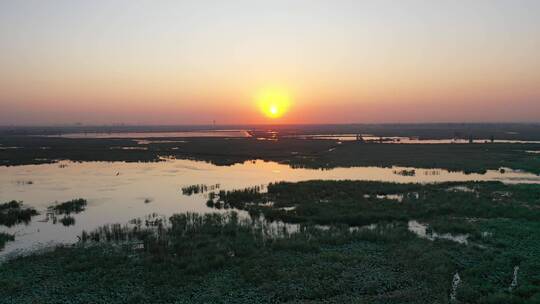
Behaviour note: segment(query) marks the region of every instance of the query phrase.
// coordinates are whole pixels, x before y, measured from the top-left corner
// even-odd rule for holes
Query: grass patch
[[[226,208],[237,208],[249,211],[252,217],[244,218],[233,212],[207,214],[181,213],[167,218],[153,215],[124,224],[107,225],[93,231],[82,233],[80,243],[71,247],[61,247],[52,252],[16,258],[0,265],[0,292],[8,302],[26,303],[37,297],[51,303],[61,299],[71,303],[105,302],[110,303],[417,303],[449,303],[453,277],[457,272],[461,280],[455,289],[456,303],[535,303],[540,301],[540,256],[539,185],[506,185],[495,182],[430,184],[426,185],[343,181],[312,181],[296,183],[278,183],[269,185],[266,193],[257,187],[234,191],[222,191],[208,195],[213,204]],[[444,239],[431,240],[420,238],[410,231],[405,220],[418,219],[438,233],[470,234],[468,245]],[[367,223],[376,223],[374,227],[350,229],[350,225],[360,226]],[[447,191],[452,187],[467,187],[475,191]],[[385,196],[403,195],[401,202]],[[262,220],[260,213],[275,222]],[[280,221],[301,224],[293,226]],[[323,230],[318,224],[327,224]]]
[[[419,220],[428,221],[439,219],[435,223],[441,231],[455,232],[472,230],[466,221],[457,222],[453,220],[451,228],[448,219],[455,218],[511,218],[533,220],[540,220],[540,185],[507,185],[497,182],[471,182],[428,184],[405,184],[357,181],[307,181],[295,183],[283,182],[270,184],[266,192],[256,187],[230,191],[221,191],[210,197],[209,206],[246,210],[252,214],[262,214],[269,220],[278,220],[293,223],[340,224],[359,226],[385,221],[400,221]],[[475,190],[474,192],[456,191],[447,191],[452,187],[467,187]],[[404,198],[400,201],[391,199],[392,195],[399,195]]]
[[[191,195],[208,192],[209,191],[213,191],[220,188],[220,184],[207,185],[205,184],[194,184],[196,185],[191,185],[182,187],[181,190],[183,195],[191,196]]]
[[[17,224],[24,223],[26,224],[29,223],[32,217],[39,214],[36,210],[32,208],[25,208],[22,202],[13,200],[14,201],[7,202],[0,205],[0,224],[5,226],[10,227]]]
[[[84,303],[102,301],[109,303],[172,303],[342,303],[347,302],[370,303],[448,303],[453,275],[458,272],[462,280],[456,294],[459,303],[487,303],[503,298],[505,303],[532,303],[540,298],[538,285],[539,253],[539,223],[517,220],[490,220],[482,223],[482,229],[493,231],[497,238],[482,240],[483,247],[461,245],[448,241],[430,241],[416,237],[404,224],[394,223],[379,226],[373,230],[365,229],[354,231],[336,225],[325,231],[309,225],[295,232],[270,233],[269,223],[248,219],[241,220],[233,213],[203,215],[188,213],[175,215],[151,227],[132,225],[114,225],[88,233],[84,243],[71,247],[61,247],[52,252],[14,259],[0,266],[4,281],[0,288],[8,302],[24,303],[37,296],[47,303],[63,299],[72,303]],[[520,269],[517,288],[509,290],[516,264]]]
[[[64,226],[70,226],[75,224],[75,218],[71,216],[64,216],[64,217],[60,219],[60,223]]]
[[[207,161],[217,165],[230,165],[256,159],[277,162],[303,168],[326,168],[368,166],[380,166],[384,167],[399,166],[425,168],[438,168],[459,171],[481,173],[506,167],[540,174],[540,155],[526,152],[540,150],[540,144],[509,144],[505,143],[475,144],[388,144],[345,142],[338,144],[336,140],[318,140],[282,138],[276,141],[258,140],[254,138],[246,138],[233,140],[222,138],[191,138],[187,144],[178,149],[178,143],[154,143],[146,145],[147,150],[136,150],[110,149],[117,146],[137,148],[141,146],[131,139],[75,139],[27,136],[6,136],[0,139],[0,144],[7,146],[17,146],[21,149],[0,150],[0,165],[13,165],[51,163],[63,159],[75,161],[111,161],[144,162],[159,161],[161,156]],[[51,149],[41,149],[44,145]]]
[[[72,213],[79,213],[84,211],[87,204],[87,200],[80,198],[76,199],[53,205],[48,207],[48,210],[53,212],[58,215],[62,215],[63,214],[68,215]]]

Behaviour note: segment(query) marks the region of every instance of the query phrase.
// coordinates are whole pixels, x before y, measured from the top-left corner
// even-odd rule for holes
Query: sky
[[[540,0],[415,1],[278,0],[184,1],[82,1],[0,0],[0,125],[115,124],[210,124],[215,120],[217,124],[302,123],[469,122],[540,122]],[[288,98],[287,111],[275,118],[260,111],[259,96],[269,91]]]

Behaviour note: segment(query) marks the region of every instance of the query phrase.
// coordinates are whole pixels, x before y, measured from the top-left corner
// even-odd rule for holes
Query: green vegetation
[[[216,138],[191,138],[185,142],[179,143],[169,142],[144,144],[146,150],[134,149],[111,149],[118,146],[135,148],[142,147],[134,139],[77,139],[19,136],[7,136],[0,139],[0,145],[21,148],[0,150],[0,165],[13,165],[50,163],[65,159],[75,161],[112,161],[141,162],[159,161],[161,156],[206,161],[218,165],[230,165],[256,159],[278,162],[296,167],[315,168],[326,168],[364,166],[398,166],[428,168],[440,168],[449,170],[481,173],[491,169],[496,170],[502,167],[507,167],[540,174],[540,155],[526,151],[540,151],[540,144],[508,144],[504,143],[472,144],[391,144],[344,142],[340,144],[335,140],[316,140],[284,138],[274,141],[251,138],[238,139]],[[50,148],[42,149],[43,145]],[[166,138],[170,141],[175,138]]]
[[[410,170],[405,169],[401,170],[393,170],[393,173],[398,175],[407,176],[415,176],[416,174],[416,170],[412,169]]]
[[[298,161],[299,165],[310,167],[322,167],[326,168],[364,166],[380,166],[384,167],[397,166],[427,168],[441,168],[453,171],[463,171],[467,173],[483,173],[487,170],[497,170],[502,167],[522,170],[540,175],[540,156],[525,152],[530,148],[534,150],[540,148],[539,144],[425,144],[360,144],[351,142],[340,145],[333,152],[323,153],[315,158]]]
[[[16,258],[0,266],[0,292],[9,303],[26,303],[35,297],[56,302],[89,303],[364,303],[539,303],[540,296],[540,185],[506,185],[496,182],[427,184],[429,185],[341,181],[311,181],[298,183],[278,183],[269,185],[266,193],[259,187],[209,194],[210,201],[224,208],[237,208],[249,211],[251,218],[246,213],[198,214],[177,214],[167,218],[154,215],[132,221],[126,225],[117,224],[104,226],[94,231],[82,233],[80,243],[71,247],[60,247],[51,252]],[[468,236],[467,245],[435,237],[433,241],[418,236],[410,230],[407,221],[413,219],[428,225],[427,234],[442,233],[464,234]],[[456,272],[460,279],[453,290],[452,281]],[[371,223],[375,226],[350,229],[350,225],[361,226]],[[451,301],[449,296],[455,292],[456,301]],[[266,221],[261,214],[275,222]]]
[[[87,204],[87,200],[81,198],[75,199],[61,203],[57,203],[48,207],[47,210],[47,220],[52,220],[53,225],[59,222],[64,226],[70,226],[75,224],[75,218],[70,214],[77,214],[83,212],[85,209]],[[59,215],[64,215],[62,218],[58,219]]]
[[[449,216],[463,218],[501,218],[524,219],[532,221],[540,221],[540,185],[507,185],[497,182],[472,182],[428,184],[405,184],[359,181],[308,181],[295,183],[283,182],[270,184],[264,193],[257,187],[231,191],[220,191],[215,196],[213,204],[225,208],[234,208],[248,211],[251,214],[261,214],[270,220],[279,220],[292,223],[343,224],[359,226],[385,221],[431,220],[436,218]],[[402,196],[402,200],[392,199],[392,195]],[[470,191],[454,190],[462,188],[471,189]]]
[[[196,185],[191,185],[182,187],[182,194],[188,196],[196,194],[203,193],[210,191],[213,191],[220,188],[220,184],[209,185],[201,184],[194,184]]]
[[[231,191],[220,190],[218,185],[192,185],[181,188],[184,196],[208,192],[207,206],[219,209],[234,209],[239,211],[202,215],[190,213],[176,214],[168,218],[155,214],[124,224],[112,224],[81,233],[80,242],[72,246],[60,246],[51,251],[15,258],[0,265],[0,303],[80,303],[483,303],[540,303],[540,185],[507,185],[495,182],[478,182],[427,184],[404,184],[351,181],[311,181],[295,183],[278,183]],[[8,134],[0,137],[0,145],[17,148],[0,150],[0,165],[51,163],[64,159],[76,161],[159,161],[162,156],[206,161],[218,165],[229,165],[255,159],[274,161],[296,167],[325,169],[339,167],[366,166],[437,168],[469,172],[480,172],[507,167],[540,174],[540,154],[526,151],[540,151],[540,144],[388,144],[299,139],[280,137],[276,140],[256,140],[268,131],[252,131],[254,139],[192,138],[182,142],[157,141],[141,144],[131,139],[77,139],[34,137]],[[537,125],[506,129],[454,126],[399,127],[333,126],[335,132],[365,132],[380,136],[420,136],[424,138],[446,138],[457,136],[499,137],[509,133],[537,140]],[[16,201],[0,204],[0,225],[10,226],[29,222],[37,212]],[[84,211],[88,202],[76,199],[49,207],[47,216],[67,226],[75,224],[74,214]],[[321,126],[303,128],[303,134],[320,134],[330,130]],[[0,249],[15,236],[0,232]],[[419,173],[413,169],[394,171],[397,175],[412,176]],[[462,243],[451,240],[457,234],[467,241]],[[280,130],[281,134],[299,134],[293,130]],[[460,280],[453,284],[456,274]]]
[[[35,209],[31,208],[25,208],[22,202],[13,200],[12,201],[0,204],[0,226],[5,226],[10,227],[22,223],[28,224],[33,216],[38,215],[38,213]],[[6,233],[0,231],[0,250],[2,250],[7,242],[15,239],[14,235]]]
[[[268,233],[269,227],[256,222],[242,221],[232,213],[207,215],[182,214],[171,217],[171,226],[152,230],[139,230],[118,225],[109,241],[101,238],[98,246],[78,245],[74,247],[58,248],[52,252],[11,260],[0,267],[4,275],[0,287],[6,299],[14,303],[24,303],[33,297],[73,303],[103,302],[112,303],[280,303],[287,302],[342,303],[346,302],[387,303],[448,303],[452,277],[457,272],[463,280],[457,289],[458,303],[522,303],[539,301],[540,289],[537,284],[540,264],[538,247],[530,244],[540,242],[537,232],[540,224],[530,222],[525,226],[516,221],[500,220],[483,224],[498,236],[488,238],[478,246],[465,246],[449,241],[430,241],[418,238],[403,225],[382,225],[374,230],[349,231],[346,227],[334,227],[326,231],[305,225],[298,233]],[[510,291],[514,266],[520,266],[518,285]]]
[[[71,216],[64,216],[64,217],[60,219],[60,223],[61,222],[63,226],[70,226],[75,224],[75,218]]]
[[[31,220],[32,216],[38,215],[38,213],[35,209],[31,208],[24,208],[22,202],[13,200],[14,201],[7,202],[0,205],[0,224],[5,226],[10,227],[17,224],[23,223],[27,224]]]
[[[48,207],[48,210],[53,212],[57,215],[68,215],[72,213],[79,213],[84,211],[87,204],[87,200],[80,198],[76,199],[75,199],[58,204],[53,205]]]
[[[14,239],[15,239],[13,235],[1,232],[0,233],[0,250],[2,250],[7,242],[10,241],[14,241]]]

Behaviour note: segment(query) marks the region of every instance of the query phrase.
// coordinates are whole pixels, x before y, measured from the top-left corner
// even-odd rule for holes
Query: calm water
[[[82,133],[69,133],[54,135],[50,135],[47,137],[58,137],[78,139],[79,138],[178,138],[201,137],[252,137],[246,130],[209,130],[207,131],[196,131],[174,132],[121,132],[99,133],[94,132]]]
[[[397,144],[446,144],[450,143],[457,144],[469,144],[469,139],[421,139],[413,137],[384,137],[374,136],[370,134],[362,134],[362,139],[366,141],[378,142],[382,139],[382,143]],[[321,139],[345,141],[357,141],[356,134],[334,134],[332,135],[303,135],[293,136],[291,137],[302,139]],[[540,143],[540,141],[512,140],[499,140],[495,139],[493,143]],[[491,139],[473,139],[473,143],[490,143]]]
[[[247,130],[204,130],[202,131],[168,132],[120,132],[98,133],[94,132],[82,133],[69,133],[54,135],[48,135],[48,137],[58,137],[78,139],[81,138],[99,138],[103,139],[110,138],[131,138],[135,139],[150,138],[182,138],[205,137],[223,137],[238,138],[253,137]],[[395,136],[391,137],[381,137],[370,134],[362,134],[362,139],[366,141],[375,142],[380,142],[382,138],[382,143],[397,144],[445,144],[449,143],[460,144],[470,143],[468,139],[421,139],[414,137],[401,137]],[[344,141],[355,141],[357,134],[319,134],[317,135],[291,135],[286,137],[301,139],[320,139]],[[510,140],[503,140],[495,139],[494,143],[540,143],[540,141]],[[278,137],[278,133],[274,131],[266,132],[270,137],[257,138],[261,140],[276,140]],[[491,142],[491,139],[474,139],[473,143],[482,143]],[[154,141],[139,141],[139,144],[152,143]],[[154,142],[167,142],[169,141],[158,140]]]
[[[34,207],[42,214],[35,217],[29,225],[19,225],[9,228],[0,225],[0,231],[14,233],[16,238],[15,242],[8,242],[0,257],[12,254],[22,250],[33,249],[61,242],[71,243],[76,241],[82,230],[91,230],[99,226],[110,223],[126,223],[132,219],[154,213],[167,216],[175,213],[188,211],[199,212],[217,211],[206,207],[206,198],[204,194],[186,196],[182,194],[181,187],[195,184],[220,185],[221,189],[237,189],[279,181],[299,181],[315,179],[337,180],[342,179],[405,182],[434,182],[480,180],[496,180],[508,183],[540,183],[540,176],[508,170],[504,174],[497,171],[489,171],[485,174],[466,174],[436,169],[416,169],[416,176],[404,176],[395,173],[404,170],[410,170],[415,168],[384,168],[372,167],[338,168],[329,170],[293,169],[288,166],[273,162],[251,161],[231,166],[215,166],[207,163],[187,160],[169,160],[155,163],[91,162],[78,163],[64,162],[53,164],[0,167],[0,202],[12,200],[21,200],[26,205]],[[60,223],[54,224],[50,221],[46,221],[45,209],[55,202],[67,201],[79,197],[87,199],[89,204],[84,212],[74,215],[76,225],[65,227]]]

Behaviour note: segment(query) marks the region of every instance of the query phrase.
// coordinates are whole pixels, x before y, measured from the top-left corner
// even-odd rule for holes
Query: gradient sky
[[[260,112],[254,98],[265,88],[279,88],[293,97],[289,112],[275,123],[324,123],[518,121],[540,122],[540,1],[441,1],[330,1],[258,1],[254,0],[238,1],[36,1],[0,0],[0,125],[84,123],[89,124],[209,124],[215,119],[218,124],[270,122]]]

